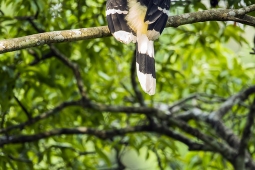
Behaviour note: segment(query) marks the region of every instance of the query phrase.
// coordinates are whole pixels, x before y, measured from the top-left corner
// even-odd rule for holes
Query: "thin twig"
[[[79,91],[83,99],[87,100],[86,91],[85,93],[84,87],[83,80],[81,76],[81,74],[79,70],[79,68],[77,64],[73,63],[69,60],[68,59],[67,57],[56,48],[52,45],[50,45],[50,48],[52,52],[53,52],[56,57],[57,58],[61,61],[68,67],[72,70],[76,80]]]
[[[216,119],[220,119],[236,104],[241,102],[242,101],[246,100],[250,95],[255,93],[255,86],[252,86],[242,91],[235,95],[234,95],[228,99],[221,105],[219,109],[211,113],[211,117],[214,117]]]
[[[96,154],[96,152],[94,151],[78,151],[78,150],[74,148],[69,146],[57,145],[52,145],[48,147],[47,146],[46,150],[53,148],[66,149],[76,152],[79,156],[89,155],[92,154]]]
[[[198,95],[199,94],[193,94],[189,96],[176,102],[170,106],[168,108],[171,113],[173,109],[178,106],[178,107],[182,107],[180,106],[182,105],[188,101],[193,100],[191,99],[196,99]]]
[[[159,169],[162,170],[164,169],[162,165],[162,162],[160,161],[162,161],[155,147],[153,150],[153,152],[154,152],[156,156]]]
[[[70,102],[64,102],[57,106],[53,109],[39,115],[35,117],[34,117],[27,121],[19,124],[17,125],[10,126],[4,129],[0,129],[0,134],[9,132],[10,131],[16,129],[22,129],[26,126],[31,125],[48,117],[53,115],[67,107],[80,105],[80,101],[72,101]]]
[[[18,101],[20,100],[14,95],[14,98],[18,104],[24,112],[26,115],[29,121],[30,120],[32,119],[32,115],[31,117],[32,114],[28,112],[28,111],[25,106],[20,102],[22,101]]]
[[[35,59],[28,65],[33,66],[43,61],[52,57],[53,57],[54,53],[51,51],[45,54],[40,58],[37,54],[38,53],[33,52],[35,51],[29,50],[28,51],[29,53],[34,56]]]

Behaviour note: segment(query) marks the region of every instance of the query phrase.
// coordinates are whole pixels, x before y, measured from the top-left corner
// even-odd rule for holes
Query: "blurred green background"
[[[212,21],[181,26],[177,28],[166,28],[160,38],[155,42],[157,87],[154,97],[143,94],[146,104],[152,107],[158,107],[163,104],[167,105],[195,93],[204,93],[208,95],[215,95],[226,98],[249,86],[254,85],[255,65],[254,55],[250,54],[255,33],[254,28],[237,23]],[[234,168],[221,156],[212,152],[189,152],[184,144],[167,137],[152,133],[135,133],[109,140],[101,140],[95,137],[87,135],[64,135],[52,137],[29,143],[13,144],[6,145],[0,149],[0,169],[97,169],[102,170],[113,169],[117,167],[116,152],[128,170],[158,170],[158,156],[162,162],[163,169],[184,170],[230,170]],[[27,117],[17,100],[24,106],[33,117],[44,113],[65,101],[79,100],[80,96],[75,77],[72,71],[56,57],[43,58],[51,51],[47,45],[0,54],[0,123],[1,129],[27,121]],[[134,94],[130,78],[130,69],[134,48],[134,44],[124,45],[118,42],[112,37],[52,44],[72,62],[78,65],[87,94],[92,101],[112,105],[139,106]],[[44,32],[101,26],[106,25],[105,10],[105,0],[5,0],[0,2],[0,39],[9,39]],[[105,130],[141,124],[144,120],[144,115],[127,115],[123,113],[116,114],[108,112],[100,112],[76,106],[72,106],[60,111],[48,118],[21,129],[14,129],[8,132],[8,135],[28,135],[59,128],[69,128],[83,126]],[[171,5],[170,15],[199,11],[214,8],[239,8],[253,4],[253,0],[245,0],[240,2],[236,0],[221,0],[217,6],[211,6],[209,0],[192,0],[183,2],[176,0]],[[240,119],[234,121],[227,119],[233,115],[244,116],[245,107],[237,111],[233,111],[226,119],[226,125],[232,129],[236,134],[240,134],[245,122]],[[212,134],[208,126],[191,121],[190,125],[198,128],[205,133]],[[218,107],[220,103],[200,104],[204,110],[209,112]],[[7,134],[2,133],[0,138],[4,138]],[[254,145],[250,144],[251,149],[255,150]],[[193,136],[186,136],[196,140]]]

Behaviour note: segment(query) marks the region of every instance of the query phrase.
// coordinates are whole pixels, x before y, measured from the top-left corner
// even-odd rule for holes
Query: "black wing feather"
[[[170,8],[170,1],[172,0],[151,0],[147,7],[147,10],[144,21],[148,23],[149,23],[148,30],[154,30],[160,33],[161,34],[166,24],[168,16],[167,13],[164,12],[163,9],[168,11]]]
[[[116,13],[112,14],[106,16],[107,20],[109,29],[112,34],[115,32],[122,30],[128,32],[132,32],[130,28],[127,24],[127,20],[126,22],[125,17],[128,14],[123,14]],[[127,0],[108,0],[106,4],[106,9],[108,10],[112,10],[128,11],[128,9]]]

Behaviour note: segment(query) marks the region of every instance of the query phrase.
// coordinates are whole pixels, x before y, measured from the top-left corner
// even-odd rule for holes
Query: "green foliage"
[[[167,28],[155,44],[156,54],[157,86],[156,95],[152,97],[144,94],[146,103],[152,106],[158,103],[170,104],[193,93],[203,93],[225,97],[229,96],[254,83],[254,59],[243,61],[244,56],[239,55],[230,48],[229,41],[235,42],[242,46],[247,45],[247,40],[243,38],[244,28],[233,24],[213,21],[182,26],[178,28]],[[163,169],[190,170],[196,170],[233,169],[231,165],[218,154],[203,152],[189,152],[183,144],[167,137],[148,133],[136,133],[120,137],[113,141],[109,140],[100,140],[95,137],[87,135],[65,135],[48,138],[29,143],[7,145],[0,149],[0,169],[97,169],[115,166],[113,148],[119,147],[124,154],[125,148],[135,151],[139,154],[146,153],[145,159],[150,160],[156,151],[162,161]],[[66,101],[78,100],[80,96],[73,71],[55,57],[48,58],[34,65],[36,55],[40,60],[50,51],[47,45],[39,47],[1,54],[0,59],[0,122],[1,129],[27,121],[28,117],[25,110],[21,107],[17,100],[23,105],[32,117],[40,115]],[[79,66],[86,92],[90,99],[99,103],[114,105],[138,106],[130,80],[130,67],[133,54],[134,46],[120,44],[111,37],[67,43],[54,44],[68,59]],[[45,31],[65,30],[85,27],[93,27],[106,25],[105,12],[105,0],[86,1],[82,0],[5,0],[0,7],[0,38],[5,39],[24,36],[38,33],[38,29]],[[7,135],[24,135],[35,134],[49,130],[82,126],[104,130],[136,125],[143,121],[145,116],[137,115],[116,114],[105,112],[98,112],[76,106],[72,106],[56,112],[53,116],[23,128],[13,130]],[[204,10],[208,8],[204,1],[194,0],[189,4],[177,3],[172,6],[171,14]],[[238,8],[244,5],[235,0],[228,0],[226,5],[230,8]],[[243,122],[238,122],[233,129],[237,132],[241,132],[239,126],[243,127]],[[207,105],[201,106],[212,111],[217,105]],[[253,0],[244,0],[245,5],[253,4]],[[29,21],[26,17],[31,17],[37,29]],[[202,126],[194,122],[190,125],[197,127]],[[128,146],[120,145],[123,141],[128,142]],[[157,164],[156,157],[151,164]],[[203,129],[209,134],[211,130]],[[82,154],[85,152],[94,152],[87,154]],[[229,121],[229,125],[233,124]]]

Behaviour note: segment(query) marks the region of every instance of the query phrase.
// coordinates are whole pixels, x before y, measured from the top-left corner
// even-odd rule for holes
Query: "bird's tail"
[[[154,45],[152,40],[151,42],[145,34],[140,34],[142,35],[137,35],[136,55],[136,63],[137,73],[138,79],[140,83],[143,90],[150,95],[151,95],[155,94],[156,82],[155,66],[154,53]]]

